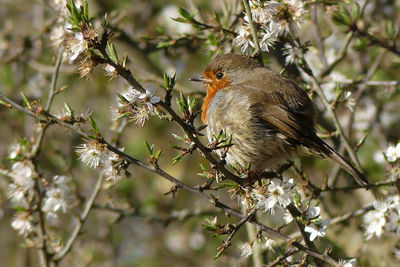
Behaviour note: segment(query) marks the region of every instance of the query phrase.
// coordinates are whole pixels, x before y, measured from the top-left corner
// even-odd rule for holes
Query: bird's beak
[[[189,80],[191,81],[198,82],[208,83],[212,82],[208,79],[202,76],[192,76],[194,77],[190,77]]]

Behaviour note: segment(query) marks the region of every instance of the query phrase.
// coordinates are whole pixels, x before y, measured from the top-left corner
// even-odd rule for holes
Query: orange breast
[[[204,76],[212,81],[211,83],[207,84],[207,94],[202,106],[202,114],[201,118],[203,123],[206,124],[207,122],[207,114],[209,107],[210,104],[216,93],[223,88],[227,87],[231,84],[231,80],[227,77],[226,76],[220,80],[219,80],[215,78],[215,74],[211,71],[205,71]]]

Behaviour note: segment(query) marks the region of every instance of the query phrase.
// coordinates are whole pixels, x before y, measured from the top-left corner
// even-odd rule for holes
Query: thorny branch
[[[205,193],[192,186],[186,184],[175,178],[164,171],[157,166],[151,165],[138,160],[114,147],[105,141],[103,141],[109,150],[117,154],[130,163],[136,165],[156,174],[168,180],[178,186],[209,202],[214,206],[224,211],[226,214],[235,216],[243,219],[247,217],[247,215],[237,211],[212,196]],[[334,266],[338,266],[338,262],[329,256],[319,253],[313,249],[305,247],[296,241],[293,241],[290,237],[279,232],[265,225],[260,223],[251,217],[250,219],[245,219],[256,225],[261,231],[266,233],[268,236],[280,239],[290,243],[301,250],[313,257],[324,261]],[[66,128],[80,135],[84,138],[89,138],[89,135],[78,127],[60,120],[50,114],[43,114],[39,115],[32,112],[19,105],[1,94],[0,95],[0,99],[7,103],[11,106],[38,120],[43,120],[48,118],[51,122]],[[76,227],[75,230],[71,236],[71,238],[79,233]],[[83,214],[87,215],[90,210]],[[59,256],[54,259],[57,259],[61,256]]]

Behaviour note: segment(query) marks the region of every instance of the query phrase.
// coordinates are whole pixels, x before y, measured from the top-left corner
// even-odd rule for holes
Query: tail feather
[[[337,163],[353,177],[357,183],[363,186],[367,185],[369,183],[366,177],[359,171],[355,168],[346,160],[332,148],[324,142],[324,148],[327,150],[323,152],[325,155]]]

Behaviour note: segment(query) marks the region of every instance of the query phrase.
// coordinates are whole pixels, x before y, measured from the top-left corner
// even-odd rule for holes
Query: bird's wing
[[[267,79],[267,81],[261,89],[257,87],[252,83],[240,86],[243,93],[254,99],[250,102],[254,103],[251,108],[253,112],[254,117],[262,121],[264,125],[270,129],[282,134],[287,138],[289,142],[299,143],[308,147],[314,147],[313,143],[319,139],[316,135],[314,127],[313,116],[313,105],[306,92],[298,86],[292,81],[284,78],[281,76],[276,79]]]

